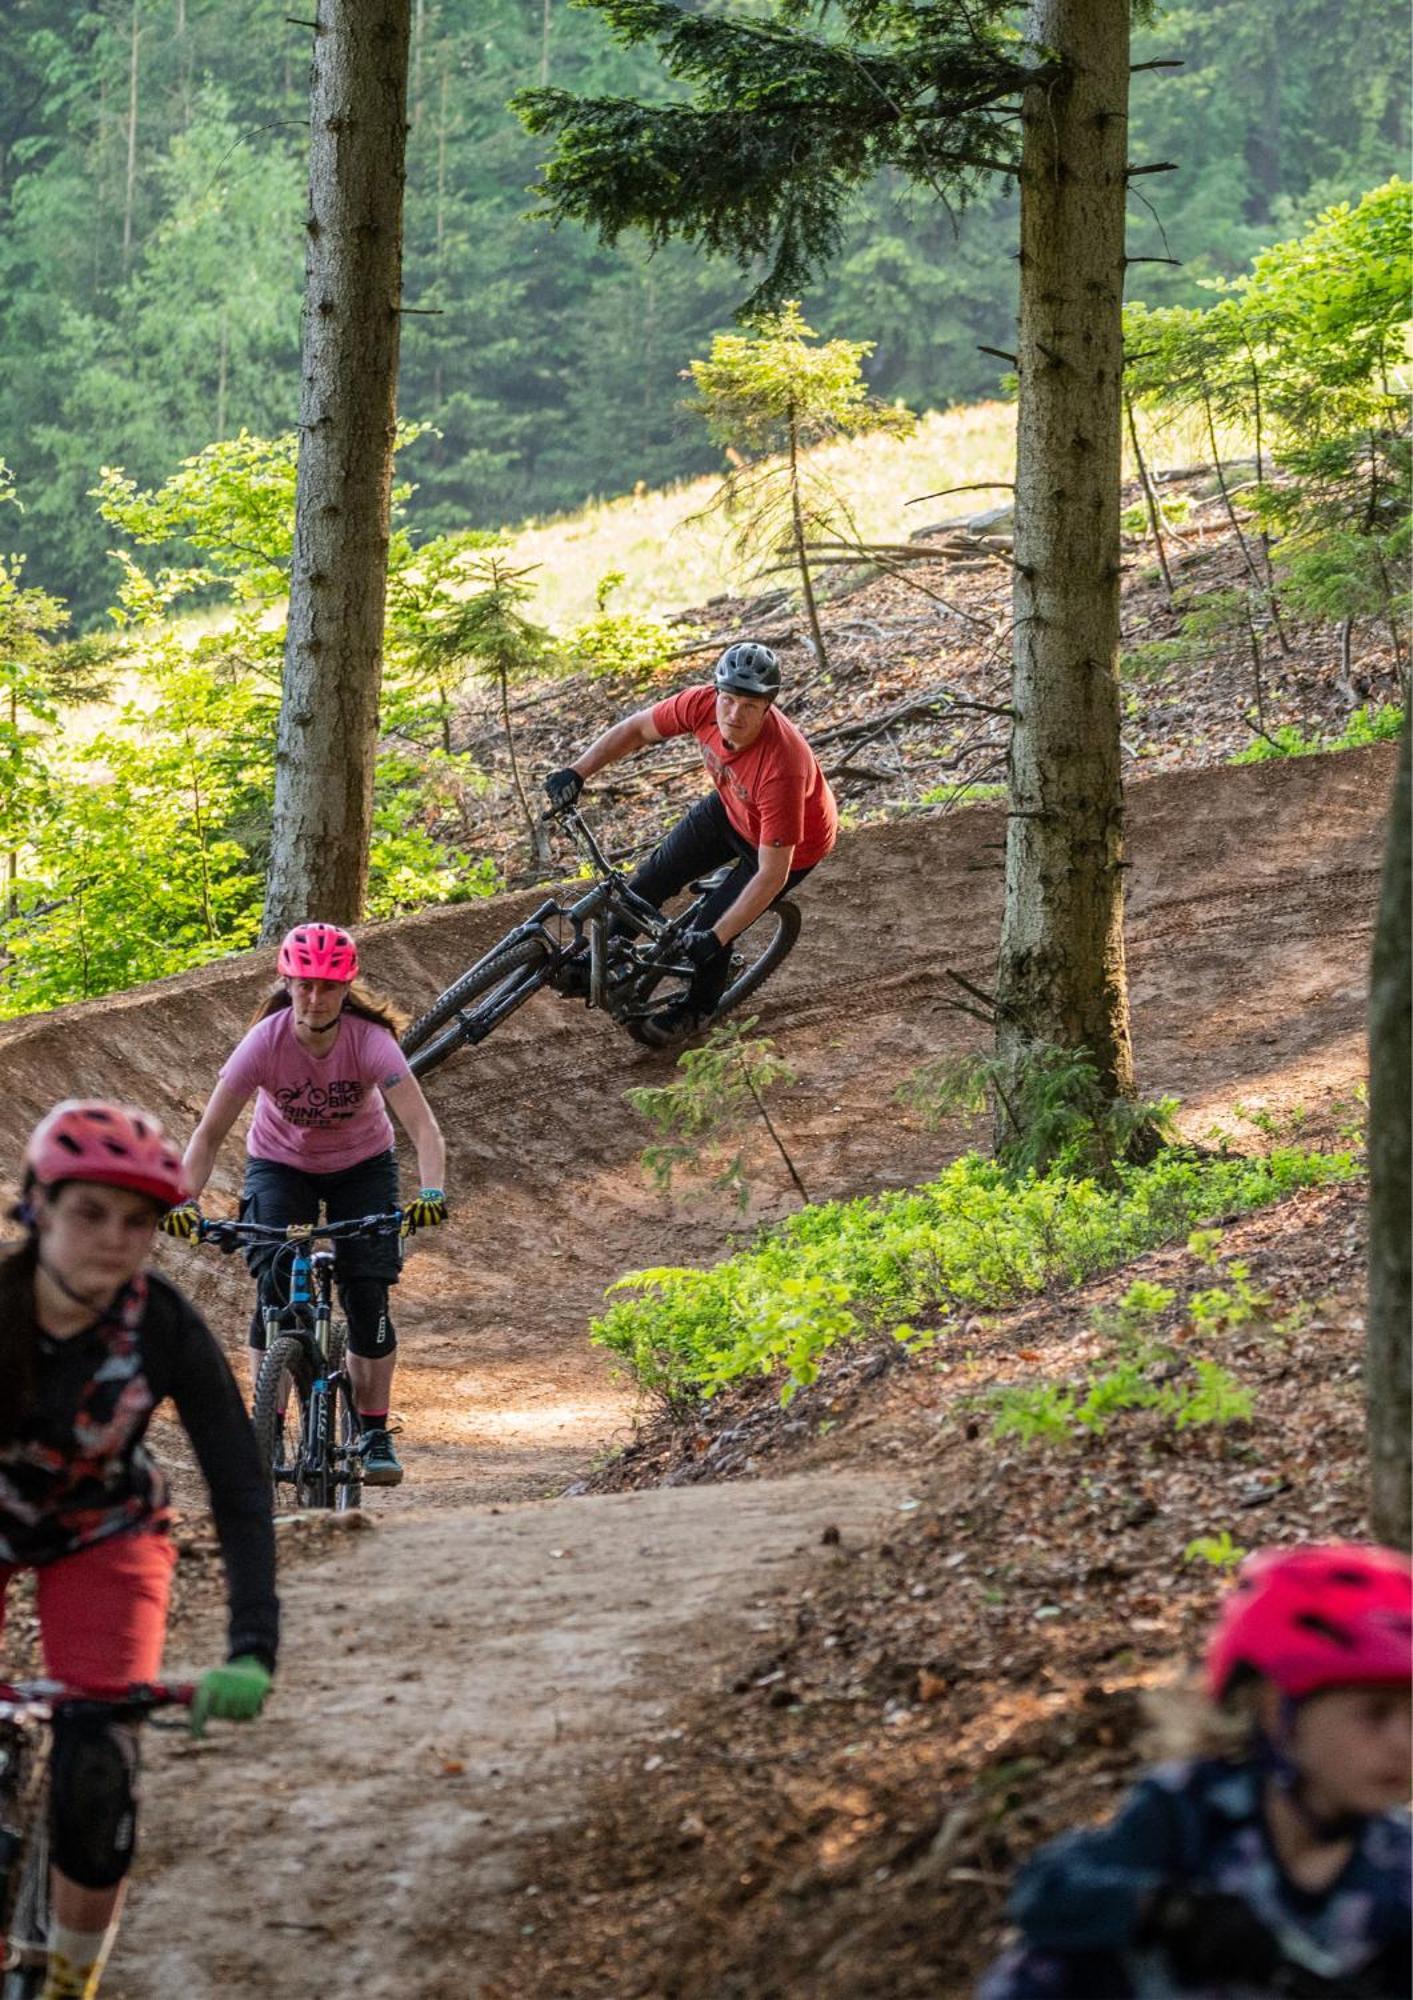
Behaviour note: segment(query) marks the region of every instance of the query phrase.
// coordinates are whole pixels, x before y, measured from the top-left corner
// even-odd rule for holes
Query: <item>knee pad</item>
[[[389,1309],[389,1285],[383,1280],[365,1277],[355,1277],[340,1282],[340,1295],[347,1321],[349,1351],[360,1358],[381,1359],[393,1353],[397,1344],[396,1335]]]
[[[53,1860],[58,1869],[78,1886],[97,1890],[114,1887],[124,1879],[130,1867],[135,1843],[136,1815],[137,1734],[134,1726],[98,1716],[60,1712],[54,1720],[51,1776],[51,1831]]]

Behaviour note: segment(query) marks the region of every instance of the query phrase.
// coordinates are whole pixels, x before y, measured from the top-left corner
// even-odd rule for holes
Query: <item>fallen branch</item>
[[[905,505],[911,506],[928,500],[966,492],[986,490],[1004,490],[1015,491],[1015,483],[1008,481],[986,481],[950,487],[910,499]]]

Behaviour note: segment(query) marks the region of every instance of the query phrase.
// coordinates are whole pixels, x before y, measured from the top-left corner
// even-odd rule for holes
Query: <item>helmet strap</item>
[[[77,1292],[45,1257],[42,1246],[42,1239],[38,1239],[36,1262],[48,1280],[73,1303],[80,1306],[94,1315],[94,1323],[100,1325],[121,1324],[123,1319],[122,1305],[130,1288],[124,1284],[105,1306],[96,1306],[92,1300]]]
[[[1304,1775],[1292,1753],[1295,1723],[1300,1703],[1291,1695],[1283,1695],[1275,1735],[1258,1728],[1256,1742],[1257,1763],[1291,1806],[1312,1837],[1320,1842],[1331,1843],[1356,1839],[1366,1823],[1366,1816],[1358,1813],[1320,1814],[1311,1805]]]

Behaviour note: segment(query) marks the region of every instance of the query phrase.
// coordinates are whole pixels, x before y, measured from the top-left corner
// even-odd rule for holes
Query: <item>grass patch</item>
[[[721,479],[712,476],[589,504],[579,514],[530,523],[512,533],[514,562],[539,563],[537,615],[559,630],[593,615],[596,582],[607,571],[621,572],[623,609],[660,614],[707,600],[727,587],[741,594],[752,588],[752,567],[733,552],[734,522],[706,511],[721,487]],[[803,455],[810,467],[838,490],[865,538],[899,540],[930,520],[959,515],[1007,500],[1006,491],[971,493],[920,508],[906,506],[909,499],[950,485],[1013,477],[1015,411],[1010,404],[992,402],[926,415],[910,438],[870,437],[821,445]],[[772,576],[755,587],[763,588],[783,580]]]
[[[1234,765],[1246,765],[1292,757],[1302,757],[1367,746],[1384,741],[1396,741],[1402,734],[1405,710],[1398,703],[1389,703],[1377,708],[1366,705],[1354,710],[1341,732],[1333,736],[1306,735],[1296,724],[1281,725],[1270,736],[1258,738],[1228,760]]]
[[[1169,1152],[1144,1168],[1120,1166],[1111,1186],[1092,1179],[1014,1175],[976,1154],[965,1154],[936,1179],[914,1190],[811,1206],[761,1235],[751,1248],[707,1270],[665,1267],[631,1273],[611,1287],[609,1309],[591,1325],[592,1340],[620,1357],[636,1384],[677,1417],[720,1388],[747,1375],[784,1373],[783,1401],[816,1379],[822,1357],[838,1342],[885,1329],[915,1347],[937,1339],[949,1314],[1003,1307],[1058,1285],[1075,1286],[1162,1243],[1182,1240],[1201,1224],[1259,1208],[1305,1188],[1355,1176],[1355,1157],[1282,1147],[1260,1157],[1185,1158]],[[910,1322],[925,1315],[942,1317],[943,1326],[920,1333]]]

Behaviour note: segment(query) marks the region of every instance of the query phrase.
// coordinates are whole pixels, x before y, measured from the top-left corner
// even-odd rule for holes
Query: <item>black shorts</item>
[[[317,1221],[322,1202],[327,1221],[343,1221],[392,1210],[398,1203],[398,1173],[395,1153],[391,1149],[333,1173],[308,1173],[279,1162],[253,1157],[247,1159],[240,1214],[242,1220],[274,1225]],[[371,1280],[390,1286],[399,1281],[403,1247],[398,1235],[380,1235],[335,1245],[335,1274],[340,1287],[353,1280]],[[279,1244],[249,1246],[245,1253],[248,1267],[261,1284],[263,1295]]]

